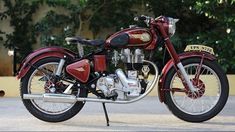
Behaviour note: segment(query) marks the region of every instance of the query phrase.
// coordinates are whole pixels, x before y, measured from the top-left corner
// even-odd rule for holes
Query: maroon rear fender
[[[158,84],[158,94],[160,102],[164,102],[165,93],[163,92],[167,91],[163,89],[165,89],[163,85],[164,85],[166,77],[166,76],[169,71],[174,65],[174,63],[172,59],[170,60],[169,60],[162,70],[160,78]],[[216,60],[216,57],[206,52],[185,52],[181,54],[179,54],[179,58],[181,62],[183,60],[185,59],[199,57],[197,58],[201,58],[203,55],[204,53],[204,59],[212,60]]]
[[[20,65],[19,70],[17,77],[19,79],[25,76],[25,75],[28,71],[30,69],[31,65],[35,64],[36,62],[44,58],[53,57],[63,58],[64,56],[68,57],[72,59],[74,59],[76,55],[75,53],[67,49],[58,47],[44,47],[46,48],[41,48],[37,50],[36,50],[30,54],[24,59]]]

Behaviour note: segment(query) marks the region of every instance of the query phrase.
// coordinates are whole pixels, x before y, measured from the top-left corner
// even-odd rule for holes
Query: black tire
[[[177,117],[185,121],[192,122],[201,122],[206,121],[214,117],[215,116],[222,110],[226,103],[228,98],[229,92],[229,88],[228,81],[226,75],[217,63],[216,61],[212,61],[205,59],[203,63],[203,65],[207,66],[213,70],[217,75],[220,81],[221,87],[221,93],[216,104],[212,106],[215,106],[204,113],[198,115],[190,114],[179,109],[174,102],[172,98],[171,92],[169,91],[165,93],[165,102],[171,112]],[[173,67],[172,67],[167,74],[164,86],[166,88],[170,88],[171,86],[170,84],[176,71]],[[190,58],[182,61],[183,66],[184,66],[195,63],[200,64],[201,58]],[[173,91],[172,94],[174,94]]]
[[[71,118],[77,114],[83,107],[85,103],[86,102],[76,102],[70,109],[63,113],[57,114],[50,114],[44,113],[34,106],[31,100],[29,100],[23,99],[23,94],[28,94],[28,82],[31,75],[36,69],[32,67],[31,67],[29,71],[27,73],[21,80],[21,84],[20,88],[21,96],[23,103],[27,109],[32,115],[41,120],[48,122],[59,122],[67,120]],[[57,62],[57,64],[60,60],[59,58],[51,57],[50,58],[46,58],[38,61],[38,62],[34,65],[38,67],[44,64],[51,62]],[[80,89],[80,93],[79,96],[82,97],[87,97],[88,92],[84,89]]]

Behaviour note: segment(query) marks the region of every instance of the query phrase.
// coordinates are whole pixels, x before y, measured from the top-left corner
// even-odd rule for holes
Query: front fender
[[[165,79],[168,72],[174,65],[174,63],[172,59],[168,61],[162,70],[160,78],[158,84],[158,94],[160,102],[164,102],[165,98],[164,100],[165,95],[164,95],[166,90],[164,90]],[[182,60],[190,58],[194,58],[196,57],[201,58],[204,54],[204,59],[212,60],[216,60],[216,57],[213,55],[206,52],[185,52],[181,54],[179,54],[179,59]]]
[[[41,59],[49,57],[54,57],[63,58],[65,56],[70,57],[68,58],[74,59],[76,55],[75,53],[67,49],[58,47],[44,47],[46,48],[41,48],[37,50],[36,50],[30,54],[24,59],[20,65],[18,72],[17,79],[19,79],[25,76],[26,72],[27,73],[31,66],[32,65],[34,64]]]

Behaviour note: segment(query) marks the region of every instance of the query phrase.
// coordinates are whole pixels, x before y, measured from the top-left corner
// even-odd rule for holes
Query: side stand
[[[107,126],[109,126],[109,119],[106,108],[105,103],[102,103],[105,115]]]

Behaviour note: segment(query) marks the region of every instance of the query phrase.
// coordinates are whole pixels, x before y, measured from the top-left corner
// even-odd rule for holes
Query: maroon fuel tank
[[[110,36],[106,41],[106,47],[124,48],[124,47],[128,48],[135,47],[141,47],[145,48],[152,44],[154,40],[156,42],[155,38],[152,37],[154,36],[149,29],[137,27],[133,27],[135,28],[128,28],[118,32]]]

